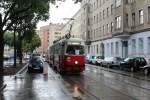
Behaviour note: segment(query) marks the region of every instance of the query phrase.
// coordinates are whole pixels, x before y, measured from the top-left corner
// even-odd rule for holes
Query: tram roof
[[[72,37],[68,39],[63,39],[53,44],[55,44],[63,42],[83,42],[83,39],[79,38],[74,38]]]
[[[71,37],[72,38],[66,39],[63,41],[70,42],[77,42],[75,41],[79,42],[83,42],[83,39],[79,38],[75,38]]]

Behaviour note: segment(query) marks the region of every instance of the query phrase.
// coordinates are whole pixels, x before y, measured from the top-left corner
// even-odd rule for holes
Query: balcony
[[[85,45],[91,45],[91,41],[90,40],[86,40],[85,43]]]

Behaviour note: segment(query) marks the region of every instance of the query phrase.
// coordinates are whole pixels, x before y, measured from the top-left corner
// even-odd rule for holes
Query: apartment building
[[[87,53],[93,55],[101,55],[106,57],[111,56],[117,56],[125,58],[125,57],[132,56],[143,56],[147,58],[150,58],[150,49],[149,51],[150,45],[150,0],[83,0],[81,6],[82,12],[81,17],[82,29],[82,34],[84,34],[86,42],[87,49]]]
[[[48,24],[50,25],[46,25],[41,27],[40,28],[39,32],[38,32],[41,39],[41,47],[39,47],[38,52],[45,54],[49,53],[48,52],[48,50],[49,46],[53,45],[53,41],[61,37],[61,29],[63,26],[62,22],[61,24],[59,23],[55,24],[51,23]]]
[[[61,37],[62,33],[61,30],[64,25],[65,24],[59,23],[55,24],[51,23],[49,25],[49,46],[52,46],[53,45],[53,41]]]
[[[48,43],[49,38],[48,40],[49,29],[49,25],[44,26],[40,27],[39,34],[39,35],[41,39],[41,44],[40,51],[44,54],[45,54],[47,53]]]

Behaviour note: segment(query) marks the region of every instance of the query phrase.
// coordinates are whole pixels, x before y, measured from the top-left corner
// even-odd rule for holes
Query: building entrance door
[[[122,56],[123,58],[127,58],[128,56],[128,41],[122,41]]]
[[[105,50],[104,43],[101,43],[100,47],[101,49],[101,55],[103,58],[105,54]]]

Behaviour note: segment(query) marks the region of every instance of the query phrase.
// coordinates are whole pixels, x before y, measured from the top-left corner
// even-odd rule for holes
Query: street
[[[81,74],[80,75],[76,74],[70,74],[64,75],[62,76],[57,73],[51,69],[47,63],[45,63],[45,68],[44,73],[27,73],[23,76],[16,79],[12,76],[5,76],[4,79],[4,83],[8,85],[7,86],[3,92],[2,91],[0,100],[150,100],[150,81],[149,77],[143,77],[143,78],[135,74],[138,77],[134,77],[134,74],[130,75],[127,75],[130,73],[126,72],[128,73],[119,72],[119,70],[115,70],[115,71],[104,68],[97,67],[93,65],[86,65],[86,70]],[[48,72],[48,74],[44,74]]]

